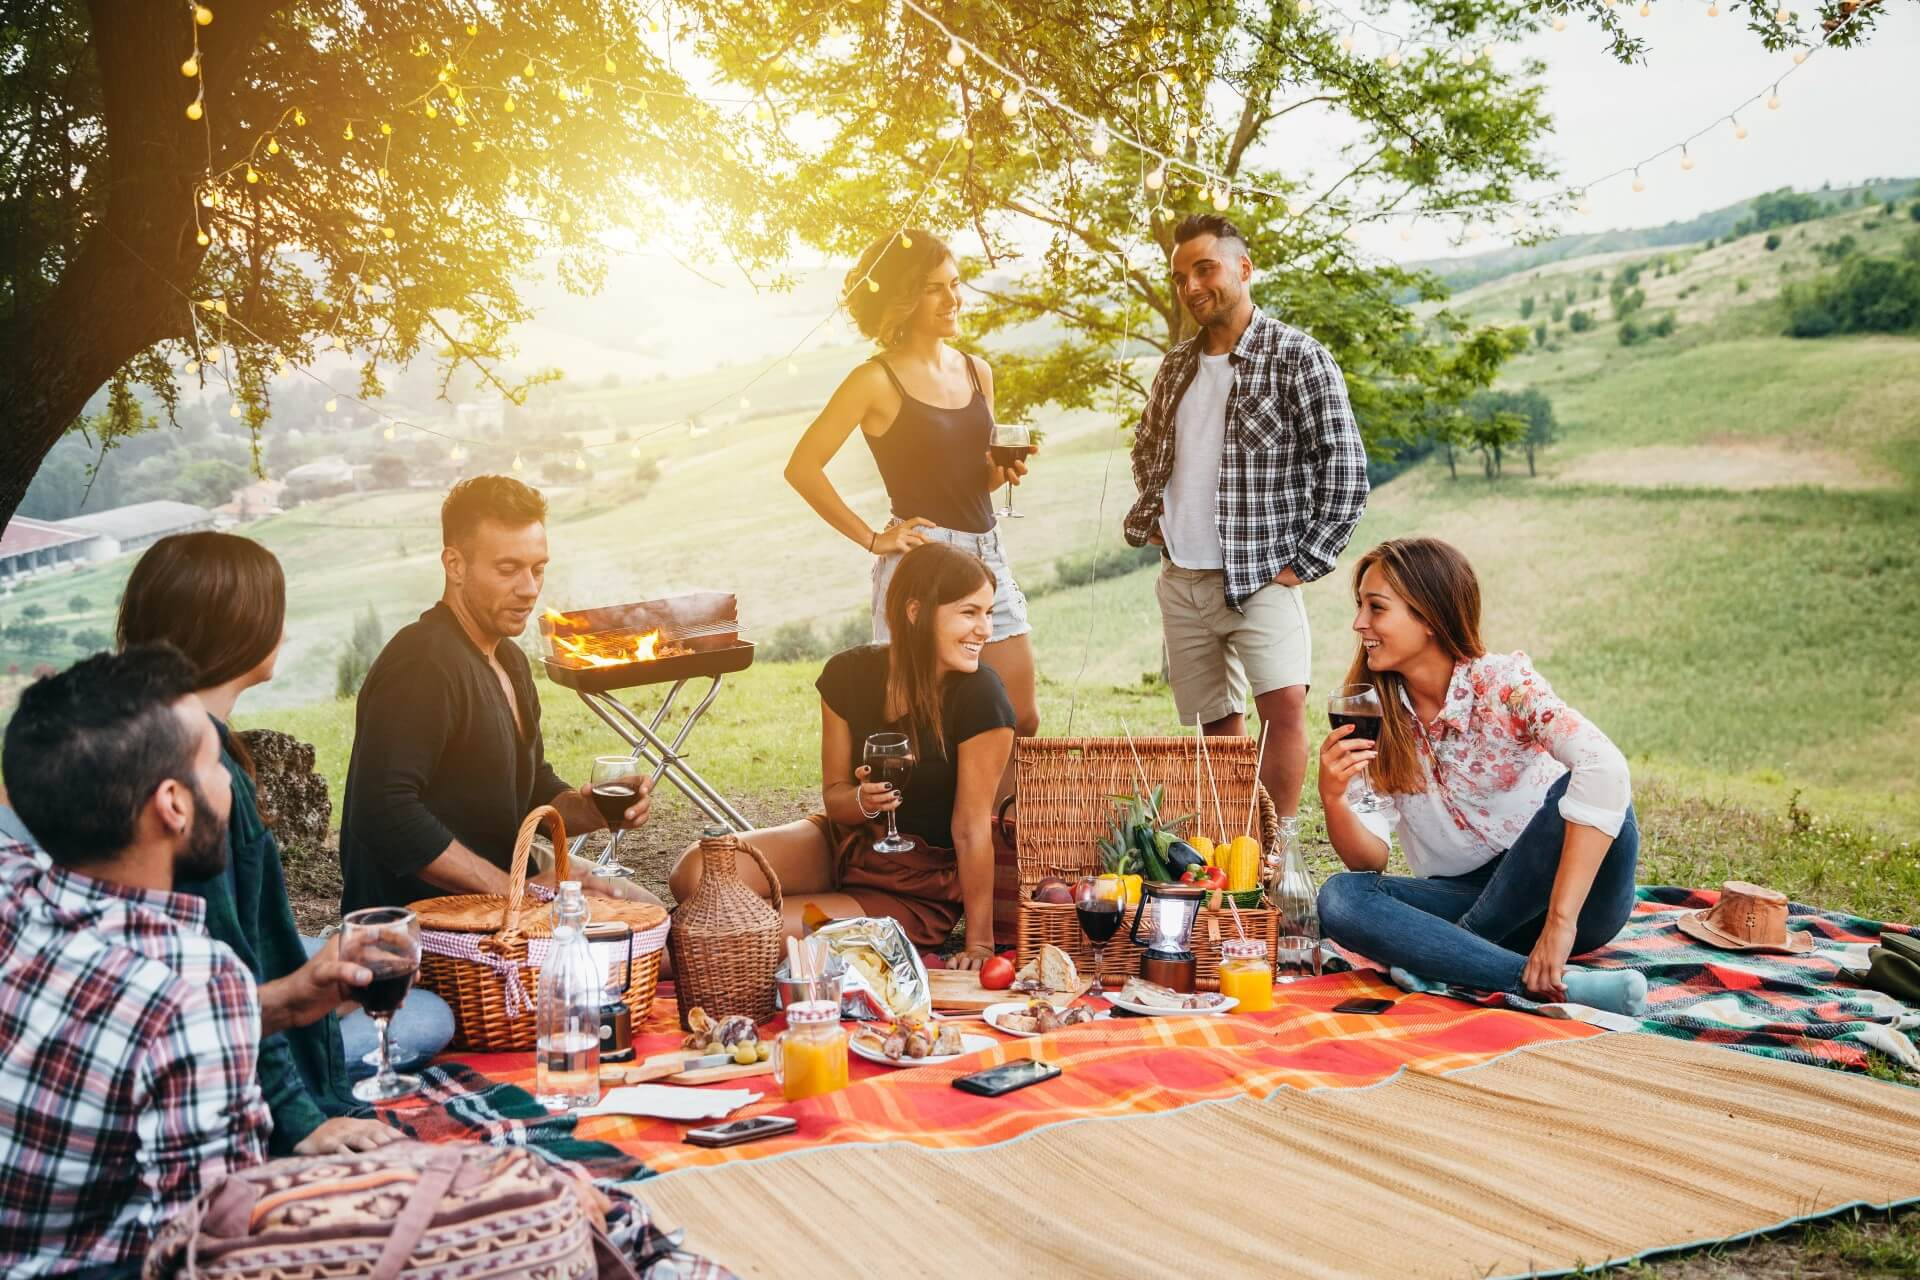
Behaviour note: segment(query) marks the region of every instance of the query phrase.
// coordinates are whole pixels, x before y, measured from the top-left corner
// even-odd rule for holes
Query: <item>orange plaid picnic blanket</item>
[[[684,1145],[685,1124],[626,1117],[581,1119],[570,1134],[576,1141],[611,1145],[643,1167],[632,1176],[755,1158],[827,1144],[904,1142],[931,1148],[986,1147],[1061,1121],[1168,1111],[1197,1102],[1266,1096],[1281,1088],[1349,1088],[1376,1084],[1408,1069],[1434,1074],[1481,1063],[1527,1045],[1597,1035],[1593,1027],[1435,997],[1404,995],[1372,973],[1346,973],[1282,987],[1273,1012],[1215,1017],[1109,1019],[1034,1039],[1008,1041],[945,1066],[892,1069],[853,1059],[851,1086],[834,1094],[794,1103],[784,1102],[771,1076],[733,1083],[765,1091],[767,1096],[730,1119],[777,1112],[798,1119],[798,1129],[789,1136],[718,1150]],[[953,1078],[1020,1057],[1037,1057],[1062,1067],[1060,1078],[994,1100],[952,1089]],[[665,991],[635,1038],[638,1060],[679,1046],[673,998]],[[453,1059],[496,1083],[533,1086],[532,1054],[457,1055]],[[1380,1016],[1333,1014],[1332,1006],[1357,995],[1396,998],[1395,1008]],[[426,1137],[422,1116],[408,1115]]]

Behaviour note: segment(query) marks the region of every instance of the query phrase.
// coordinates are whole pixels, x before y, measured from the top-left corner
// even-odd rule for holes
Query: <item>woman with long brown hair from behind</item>
[[[1360,643],[1347,682],[1374,688],[1384,713],[1378,740],[1363,739],[1343,723],[1322,744],[1318,783],[1332,845],[1350,871],[1329,878],[1318,901],[1324,935],[1391,969],[1395,982],[1412,990],[1437,984],[1576,1002],[1628,1015],[1645,1011],[1646,982],[1637,970],[1573,968],[1567,961],[1611,942],[1633,909],[1638,843],[1627,762],[1607,736],[1558,698],[1524,653],[1489,654],[1480,639],[1480,584],[1458,549],[1436,538],[1385,541],[1355,564],[1355,631]],[[1357,809],[1348,791],[1364,771],[1387,805],[1377,813]],[[1383,875],[1396,833],[1413,876]]]
[[[306,963],[309,956],[288,901],[279,847],[258,806],[252,758],[228,725],[240,694],[272,678],[284,637],[285,579],[273,553],[251,539],[213,531],[163,537],[140,557],[126,583],[116,629],[119,648],[165,642],[181,652],[199,673],[198,695],[215,722],[232,787],[226,870],[209,880],[181,882],[175,890],[205,899],[207,932],[234,950],[261,984],[283,978]],[[398,1132],[361,1114],[350,1093],[348,1060],[338,1019],[332,1016],[269,1036],[261,1044],[256,1074],[274,1120],[270,1150],[275,1154],[311,1154],[370,1149],[401,1137]],[[430,993],[413,993],[408,1000],[416,1015]]]
[[[889,644],[859,646],[831,657],[815,683],[821,695],[822,812],[792,823],[742,836],[767,858],[782,886],[788,932],[798,934],[803,911],[810,904],[832,917],[885,915],[900,920],[916,946],[938,947],[965,915],[965,948],[950,964],[975,969],[994,954],[992,806],[1013,746],[1015,714],[1000,677],[980,659],[991,634],[995,584],[993,573],[978,558],[937,542],[917,546],[903,556],[886,594]],[[861,755],[869,734],[906,733],[916,758],[910,781],[898,791],[870,777]],[[697,843],[682,855],[669,880],[676,899],[685,902],[698,885],[702,869]],[[881,853],[873,847],[889,810],[912,847],[903,853]],[[740,876],[767,897],[771,891],[755,865],[742,862]]]
[[[983,659],[1001,678],[1016,710],[1016,729],[1024,737],[1038,732],[1037,693],[1026,601],[1007,561],[990,496],[999,485],[1019,482],[1027,471],[1025,460],[1004,468],[993,463],[989,449],[994,421],[994,381],[988,362],[953,348],[949,340],[958,332],[960,274],[949,246],[922,229],[906,229],[872,242],[845,279],[844,304],[860,330],[880,347],[878,353],[852,370],[795,446],[784,476],[824,521],[873,557],[871,603],[875,644],[888,643],[887,586],[905,551],[928,542],[942,542],[980,558],[994,574],[995,586],[990,637]],[[891,513],[886,524],[875,530],[836,490],[825,469],[858,426],[886,487]]]

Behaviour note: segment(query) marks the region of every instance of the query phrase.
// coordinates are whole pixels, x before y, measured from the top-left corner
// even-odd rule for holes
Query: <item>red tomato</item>
[[[1012,961],[1003,956],[995,956],[984,963],[979,971],[981,987],[991,990],[1001,990],[1009,988],[1014,980],[1015,967]]]

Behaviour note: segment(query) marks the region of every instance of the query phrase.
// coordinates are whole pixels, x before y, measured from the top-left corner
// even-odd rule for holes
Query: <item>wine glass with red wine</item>
[[[374,907],[352,912],[344,917],[340,950],[340,959],[366,967],[373,979],[356,993],[360,1005],[376,1023],[378,1034],[378,1073],[352,1087],[355,1098],[365,1102],[383,1102],[407,1096],[420,1089],[419,1077],[397,1073],[392,1067],[388,1020],[399,1009],[417,974],[421,955],[419,925],[413,911],[398,907]]]
[[[1087,877],[1078,881],[1074,890],[1074,901],[1079,924],[1093,949],[1095,974],[1091,994],[1097,997],[1104,995],[1104,950],[1118,929],[1124,914],[1125,883],[1114,877]]]
[[[590,797],[611,831],[606,847],[592,869],[594,876],[617,877],[632,875],[632,869],[613,860],[623,831],[618,828],[626,810],[638,802],[643,782],[636,771],[636,761],[632,756],[609,755],[596,757],[593,763],[589,786]]]
[[[990,439],[990,454],[994,463],[1002,468],[1010,467],[1033,453],[1034,449],[1029,428],[1023,424],[994,423]],[[1008,480],[1006,506],[993,514],[1002,518],[1022,518],[1023,514],[1013,509],[1013,482]]]
[[[1377,691],[1369,684],[1340,685],[1328,698],[1328,713],[1331,729],[1337,729],[1343,725],[1353,725],[1354,731],[1348,740],[1358,739],[1378,744],[1382,730],[1383,710]],[[1349,807],[1356,813],[1374,813],[1388,807],[1389,802],[1373,791],[1367,766],[1363,764],[1359,771],[1359,794],[1349,800]]]
[[[888,784],[897,792],[903,792],[911,777],[916,761],[909,738],[904,733],[878,733],[867,736],[863,749],[863,762],[870,770],[870,780]],[[912,841],[899,835],[897,824],[896,809],[886,811],[887,834],[872,846],[875,851],[885,853],[904,853],[913,848]]]

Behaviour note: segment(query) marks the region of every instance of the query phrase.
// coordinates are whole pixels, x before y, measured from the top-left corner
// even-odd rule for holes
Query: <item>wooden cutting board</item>
[[[1025,1001],[1029,997],[1010,989],[988,990],[980,985],[978,970],[929,969],[928,973],[934,1009],[942,1011],[980,1012],[992,1005],[1009,1001]],[[1048,999],[1057,1007],[1064,1007],[1091,988],[1091,979],[1083,978],[1074,992],[1053,993]]]
[[[677,1050],[672,1052],[651,1057],[642,1062],[624,1064],[624,1079],[616,1080],[608,1078],[611,1071],[622,1064],[605,1064],[601,1084],[606,1087],[628,1084],[659,1082],[677,1085],[702,1085],[772,1074],[771,1060],[747,1064],[731,1064],[686,1071],[680,1068],[685,1059],[704,1055],[692,1050]]]

